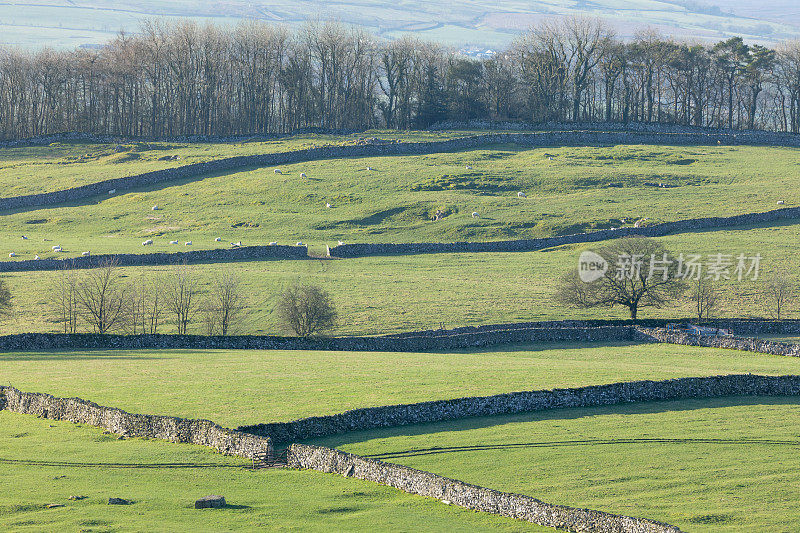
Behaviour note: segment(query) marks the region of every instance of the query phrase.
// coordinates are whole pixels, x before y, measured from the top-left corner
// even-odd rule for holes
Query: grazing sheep
[[[9,257],[11,258],[16,257],[16,254],[14,252],[10,252],[12,253],[9,253]]]
[[[174,241],[170,241],[169,244],[174,245],[176,245],[180,243],[176,240],[172,240]]]
[[[151,245],[153,244],[153,240],[149,239],[142,242],[142,246],[146,246]]]
[[[186,241],[185,244],[185,246],[190,246],[192,245],[192,241]]]
[[[476,212],[472,212],[472,218],[478,218],[479,216],[480,215]]]
[[[37,255],[35,255],[34,260],[40,260],[40,257]]]
[[[55,248],[54,246],[52,250],[55,252],[62,252],[63,250],[61,246],[56,246]]]
[[[340,239],[338,242],[338,245],[342,245],[344,244]]]
[[[232,247],[241,247],[241,241],[239,241],[235,243],[233,242],[230,243]]]
[[[527,195],[523,192],[519,191],[521,192],[518,192],[518,197],[521,198],[527,198]]]
[[[115,194],[116,193],[116,189],[110,189],[108,192],[109,195]]]
[[[777,200],[777,205],[784,205],[785,203],[785,201],[783,200],[779,200],[778,202]]]
[[[373,169],[371,167],[367,166],[366,169],[368,171],[372,171]]]
[[[217,242],[221,242],[223,240],[219,237],[218,237],[214,239],[216,243]]]
[[[152,207],[152,211],[157,211],[159,210],[159,206],[157,205],[155,205]]]
[[[278,244],[277,242],[270,242],[269,244],[270,246],[274,246]]]
[[[24,240],[28,240],[28,237],[24,235],[22,235],[22,239]]]
[[[301,178],[305,178],[307,177],[306,173],[302,172],[301,171],[300,176]]]
[[[275,170],[274,168],[274,173],[277,174],[282,174],[282,171],[281,170],[276,168]]]
[[[329,203],[326,203],[326,208],[330,208],[333,206]]]
[[[54,251],[56,251],[56,249],[60,249],[62,247],[59,245],[55,245],[50,248]]]
[[[85,256],[90,256],[90,252],[88,251],[84,251],[83,253],[82,251],[82,256],[87,257]]]
[[[466,165],[466,170],[471,170],[474,168],[470,165]]]

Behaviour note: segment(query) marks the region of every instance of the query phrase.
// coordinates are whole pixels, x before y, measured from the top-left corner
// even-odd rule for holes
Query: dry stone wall
[[[638,327],[634,338],[647,342],[656,342],[737,350],[784,356],[800,357],[800,345],[796,344],[778,342],[749,337],[727,336],[708,336],[694,335],[683,332],[675,332],[660,328],[652,328]]]
[[[174,417],[134,414],[119,409],[102,406],[92,402],[78,398],[58,398],[47,394],[22,392],[12,387],[0,386],[0,408],[17,413],[34,415],[42,418],[67,421],[100,427],[112,433],[127,437],[142,437],[160,439],[178,443],[188,443],[210,447],[224,454],[253,458],[256,454],[271,453],[272,443],[269,437],[259,436],[225,428],[207,420],[187,419]]]
[[[529,496],[502,492],[466,483],[407,467],[366,458],[324,447],[294,444],[289,448],[288,465],[295,468],[308,469],[351,477],[390,486],[408,493],[434,498],[467,508],[526,521],[571,532],[622,533],[680,533],[679,528],[660,522],[585,509],[549,504]]]
[[[472,397],[352,410],[328,416],[306,418],[286,423],[271,423],[240,427],[241,431],[269,437],[275,442],[294,442],[356,431],[460,419],[556,409],[610,405],[624,403],[732,396],[736,395],[759,396],[800,395],[800,376],[761,376],[748,374],[674,379],[662,381],[638,381],[574,388],[518,392],[482,397]]]
[[[273,246],[246,246],[227,249],[195,250],[183,252],[173,252],[134,254],[102,254],[61,259],[52,259],[5,261],[0,262],[0,272],[38,271],[57,270],[67,267],[82,269],[97,267],[105,261],[113,259],[121,266],[167,265],[201,263],[211,263],[241,261],[258,261],[284,259],[308,259],[308,246],[271,245]]]

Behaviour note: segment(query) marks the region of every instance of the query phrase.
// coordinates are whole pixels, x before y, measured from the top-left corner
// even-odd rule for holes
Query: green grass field
[[[567,309],[552,300],[559,276],[575,266],[581,250],[590,249],[596,245],[578,245],[537,252],[448,254],[364,258],[341,260],[275,261],[196,265],[191,268],[205,284],[224,272],[234,271],[240,275],[249,295],[249,317],[241,332],[268,334],[281,333],[280,324],[273,312],[277,296],[286,286],[299,280],[317,284],[328,290],[339,309],[340,320],[333,334],[379,334],[432,328],[566,318],[626,318],[624,308]],[[709,255],[718,253],[751,256],[760,252],[762,273],[760,281],[724,282],[720,284],[721,300],[720,316],[769,316],[761,292],[771,273],[784,268],[799,282],[794,267],[799,259],[795,244],[800,238],[800,225],[793,224],[680,234],[660,239],[676,253]],[[8,332],[35,331],[59,331],[52,302],[57,272],[25,272],[5,275],[6,280],[15,296],[16,315],[2,322],[2,330]],[[686,299],[661,309],[643,308],[640,317],[692,316],[692,304]],[[122,269],[128,281],[170,274],[173,267],[134,267]],[[787,303],[785,317],[798,316],[798,301]],[[173,324],[165,324],[163,332],[174,332]],[[202,331],[198,322],[193,331]]]
[[[128,253],[184,250],[183,241],[193,241],[193,248],[213,248],[240,241],[245,245],[304,242],[317,251],[337,242],[477,241],[547,236],[631,225],[641,217],[652,223],[704,216],[723,216],[774,209],[778,199],[790,206],[800,204],[795,194],[799,149],[747,147],[674,147],[632,146],[529,149],[506,146],[446,154],[319,161],[282,166],[283,174],[274,174],[272,168],[261,168],[174,182],[146,190],[137,190],[54,207],[9,212],[0,219],[0,249],[16,252],[18,259],[53,256],[51,246],[61,244],[65,250],[60,257],[76,256],[87,250],[96,253]],[[184,152],[184,161],[109,163],[138,153],[109,154],[85,163],[60,164],[75,147],[53,148],[54,161],[43,163],[48,148],[18,149],[28,155],[5,154],[9,167],[2,174],[9,190],[19,192],[20,187],[58,189],[65,185],[227,155],[234,151],[262,150],[260,142],[241,147],[196,145],[166,152]],[[287,139],[271,146],[301,146],[308,139]],[[442,221],[430,220],[438,209],[447,214]],[[152,238],[155,245],[143,249],[141,241]],[[676,186],[668,189],[651,185],[659,183]],[[525,191],[529,198],[517,198],[517,191]],[[151,160],[163,152],[147,152]],[[174,239],[182,245],[167,244]]]
[[[662,520],[680,527],[685,531],[796,531],[800,525],[800,515],[795,504],[800,470],[800,399],[755,397],[665,402],[581,409],[567,409],[530,414],[465,420],[420,426],[355,433],[320,441],[353,453],[372,456],[492,488],[527,494],[552,502]]]
[[[126,351],[11,353],[0,355],[0,381],[26,391],[44,392],[63,397],[76,396],[132,412],[209,419],[229,427],[263,422],[285,421],[308,416],[333,414],[355,408],[529,390],[601,384],[623,381],[737,373],[800,374],[800,359],[707,348],[654,344],[641,345],[617,344],[570,343],[517,346],[481,351],[433,353],[323,352],[287,351]]]
[[[444,505],[434,500],[408,495],[381,485],[314,472],[277,469],[246,471],[247,460],[222,456],[202,447],[139,439],[117,440],[117,436],[104,434],[98,429],[0,411],[0,487],[0,529],[7,531],[220,531],[224,530],[339,531],[343,530],[416,531],[421,524],[438,531],[549,531],[511,520]],[[210,494],[224,494],[229,506],[223,509],[194,510],[194,500]],[[123,498],[135,502],[130,506],[107,505],[108,497]],[[86,496],[80,500],[69,500],[69,496]],[[64,507],[47,508],[54,504]]]

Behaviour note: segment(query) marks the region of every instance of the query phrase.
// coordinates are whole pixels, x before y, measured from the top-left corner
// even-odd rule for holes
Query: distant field
[[[300,280],[320,285],[330,292],[339,310],[340,320],[333,334],[380,334],[433,328],[540,320],[558,320],[566,318],[626,318],[624,308],[570,309],[556,304],[552,298],[562,274],[575,266],[581,250],[598,245],[563,246],[549,251],[518,253],[478,253],[375,257],[340,260],[271,261],[196,265],[191,268],[204,284],[225,272],[234,272],[240,275],[248,293],[249,318],[242,331],[248,333],[274,334],[281,332],[277,318],[273,313],[277,296],[287,285]],[[789,223],[782,225],[707,231],[674,235],[659,239],[676,253],[701,254],[706,261],[710,253],[762,255],[760,281],[720,282],[721,304],[718,316],[763,317],[768,313],[761,291],[770,274],[785,267],[797,283],[800,279],[794,269],[798,256],[795,243],[800,240],[800,224]],[[15,297],[15,315],[1,322],[4,332],[58,331],[52,303],[57,272],[23,272],[4,276]],[[643,308],[640,317],[693,316],[691,302],[685,300],[661,309]],[[134,267],[122,269],[127,281],[170,275],[174,267]],[[799,316],[800,302],[794,301],[787,304],[785,317]],[[168,323],[160,330],[165,333],[174,332],[173,324]],[[199,320],[192,331],[201,332]]]
[[[184,246],[169,245],[169,240],[192,241],[194,248],[212,248],[240,241],[244,244],[305,243],[322,252],[325,244],[344,242],[480,241],[550,236],[613,227],[632,226],[637,219],[646,218],[651,223],[707,216],[724,216],[775,209],[779,199],[787,206],[800,205],[796,190],[796,168],[800,160],[800,150],[787,148],[737,147],[671,147],[633,146],[526,149],[510,146],[424,156],[364,158],[319,161],[283,166],[281,176],[269,167],[168,183],[149,190],[136,190],[55,207],[17,211],[0,216],[0,250],[16,253],[19,259],[53,256],[51,245],[62,244],[65,258],[88,250],[94,253],[119,253],[184,250]],[[55,179],[62,186],[77,175],[95,179],[132,173],[175,162],[151,161],[117,166],[104,160],[125,157],[132,154],[107,155],[88,163],[50,164],[35,162],[47,151],[36,149],[16,168],[0,173],[4,178],[37,189]],[[207,159],[199,147],[187,147],[184,161]],[[56,160],[75,149],[55,149]],[[141,241],[152,238],[155,245],[142,249]],[[444,212],[444,220],[431,221],[437,210]],[[219,149],[221,156],[240,148]],[[517,198],[517,191],[525,191],[528,198]],[[293,140],[286,143],[301,145],[307,140]]]
[[[800,374],[800,359],[715,349],[662,344],[633,345],[629,344],[558,343],[515,346],[486,350],[428,353],[398,353],[294,351],[83,351],[0,354],[0,380],[24,391],[44,392],[63,397],[80,397],[133,412],[209,419],[230,427],[270,421],[286,421],[303,417],[332,414],[356,408],[529,390],[601,384],[623,381],[741,373]]]
[[[0,411],[0,486],[0,529],[11,531],[166,531],[254,530],[333,531],[348,529],[379,531],[414,530],[421,522],[439,531],[551,531],[483,513],[477,513],[401,492],[378,484],[308,471],[274,469],[253,471],[244,470],[247,460],[222,456],[202,447],[141,439],[117,440],[117,435],[105,435],[98,429]],[[224,495],[229,505],[226,509],[198,511],[193,508],[194,500],[212,494]],[[126,465],[152,465],[171,463],[186,465],[182,467],[113,467],[114,462]],[[118,497],[134,501],[130,506],[107,505],[108,497]],[[98,466],[48,466],[51,461],[71,463],[90,463]],[[70,501],[69,496],[86,496],[81,501]],[[46,508],[52,504],[62,504],[60,508]]]
[[[581,409],[568,409],[521,415],[474,419],[403,428],[354,433],[324,440],[320,443],[363,455],[374,455],[385,460],[497,489],[528,494],[546,501],[656,519],[679,526],[684,531],[712,532],[795,531],[800,527],[800,513],[795,505],[800,471],[800,398],[732,398],[662,402]]]

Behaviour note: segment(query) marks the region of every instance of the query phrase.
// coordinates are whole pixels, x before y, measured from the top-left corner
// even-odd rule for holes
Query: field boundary
[[[355,478],[389,486],[407,493],[428,497],[466,508],[525,521],[570,532],[588,532],[680,533],[680,529],[675,526],[652,520],[546,503],[530,496],[499,491],[471,484],[404,466],[367,458],[325,447],[293,444],[289,447],[288,466],[299,469],[307,469]]]
[[[556,409],[613,405],[626,403],[735,396],[800,396],[800,375],[771,376],[747,374],[718,376],[679,378],[659,381],[645,380],[572,388],[526,391],[486,396],[471,397],[356,409],[333,415],[304,418],[290,422],[257,424],[236,428],[240,431],[268,437],[275,443],[286,443],[343,434],[358,431],[490,416],[535,412]]]
[[[0,211],[54,205],[108,194],[110,190],[126,190],[161,184],[180,179],[197,178],[208,174],[249,167],[261,167],[328,159],[401,155],[422,155],[460,151],[496,144],[514,144],[529,147],[572,146],[586,146],[624,144],[703,145],[800,146],[800,136],[775,136],[767,132],[746,131],[740,132],[663,132],[635,131],[555,130],[551,131],[520,133],[487,133],[439,141],[369,143],[356,145],[336,145],[273,153],[230,157],[107,180],[52,192],[13,196],[0,199]]]
[[[190,419],[154,415],[134,414],[115,408],[103,406],[80,398],[59,398],[48,394],[23,392],[13,387],[0,385],[0,410],[32,415],[42,418],[80,423],[102,428],[112,433],[126,437],[139,437],[159,439],[177,443],[188,443],[210,447],[223,454],[252,458],[259,454],[272,453],[273,449],[272,440],[268,437],[254,435],[222,427],[208,420]]]
[[[656,342],[683,345],[727,349],[791,357],[800,357],[800,344],[786,343],[749,337],[731,336],[711,336],[695,335],[680,331],[669,331],[663,328],[656,328],[636,327],[636,337],[646,342]]]
[[[35,260],[0,261],[0,272],[43,271],[61,270],[67,268],[84,269],[97,267],[110,260],[115,261],[118,266],[136,266],[189,264],[202,263],[223,263],[239,261],[296,260],[309,259],[308,246],[274,245],[246,246],[223,249],[195,250],[183,252],[163,252],[139,254],[101,254],[68,258],[51,258]]]

